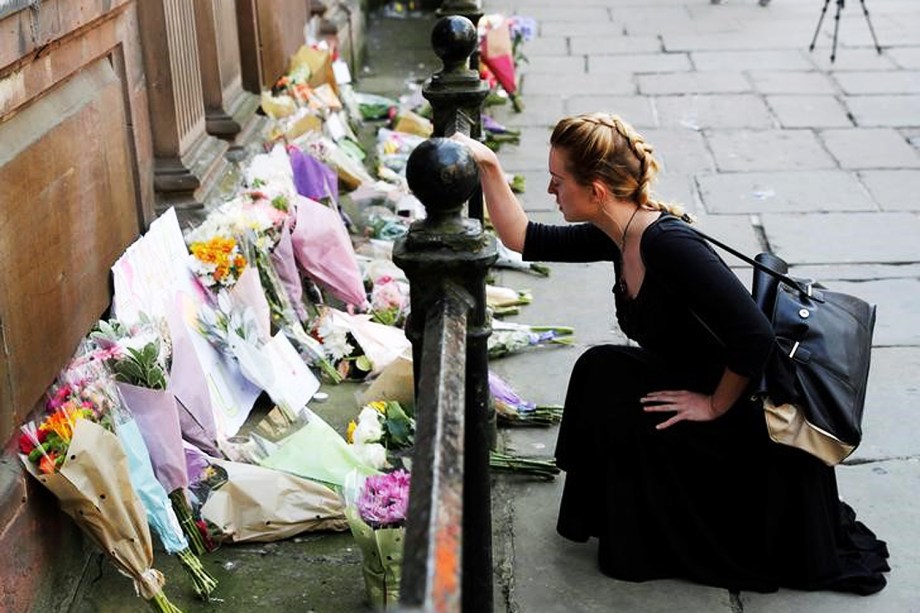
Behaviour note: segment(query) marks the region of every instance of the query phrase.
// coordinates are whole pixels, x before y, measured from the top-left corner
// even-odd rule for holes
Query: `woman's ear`
[[[601,203],[605,201],[609,193],[606,185],[601,180],[595,180],[591,182],[591,195],[592,199],[599,203]]]

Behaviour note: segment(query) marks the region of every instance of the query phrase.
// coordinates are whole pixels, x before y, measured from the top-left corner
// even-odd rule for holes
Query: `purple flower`
[[[401,469],[390,473],[368,477],[357,501],[358,512],[363,520],[375,529],[397,527],[402,525],[406,518],[408,505],[410,480],[410,475],[408,471]]]
[[[534,403],[523,400],[509,384],[494,373],[489,371],[488,376],[489,388],[495,402],[502,403],[509,408],[519,412],[527,412],[532,411],[537,407]]]
[[[531,17],[517,16],[513,16],[510,20],[510,31],[513,38],[520,38],[520,40],[527,41],[531,40],[536,36],[537,24],[535,19]]]

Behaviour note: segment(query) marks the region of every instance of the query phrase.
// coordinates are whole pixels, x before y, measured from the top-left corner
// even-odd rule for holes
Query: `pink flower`
[[[401,526],[406,519],[409,495],[410,473],[401,469],[387,474],[368,477],[357,503],[358,510],[362,519],[375,529],[397,527]]]

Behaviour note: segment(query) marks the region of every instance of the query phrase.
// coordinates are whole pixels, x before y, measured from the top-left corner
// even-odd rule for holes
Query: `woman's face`
[[[551,147],[549,155],[549,171],[551,176],[547,192],[555,196],[556,202],[566,221],[575,222],[590,221],[599,208],[592,200],[592,191],[591,187],[578,184],[567,169],[568,156],[564,150]]]

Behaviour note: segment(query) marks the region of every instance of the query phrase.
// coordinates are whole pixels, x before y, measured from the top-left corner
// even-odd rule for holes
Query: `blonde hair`
[[[666,212],[690,220],[680,205],[660,201],[652,197],[651,186],[659,170],[659,163],[652,155],[653,148],[631,126],[616,115],[604,113],[590,113],[565,118],[557,123],[550,140],[550,146],[565,150],[569,164],[567,170],[580,185],[589,185],[596,180],[603,182],[619,200],[633,201],[640,206]]]

